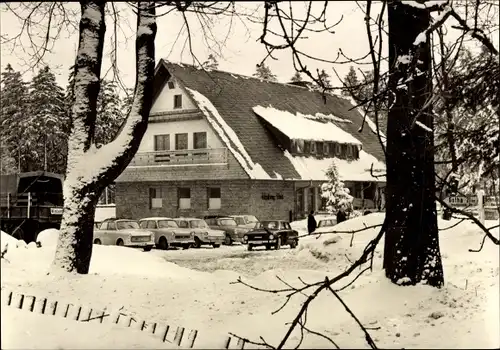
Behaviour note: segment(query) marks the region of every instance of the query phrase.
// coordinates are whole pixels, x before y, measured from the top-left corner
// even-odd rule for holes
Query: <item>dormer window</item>
[[[180,95],[174,95],[174,107],[175,109],[179,109],[182,108],[182,95],[178,94]]]
[[[309,141],[304,141],[304,153],[308,154],[311,153],[311,142]]]
[[[324,155],[328,155],[329,153],[329,146],[328,142],[323,142],[323,153]]]
[[[170,81],[166,84],[168,84],[168,88],[170,89],[174,89],[175,87],[175,85],[173,81]]]
[[[322,155],[324,152],[324,142],[316,142],[316,152],[318,155]]]

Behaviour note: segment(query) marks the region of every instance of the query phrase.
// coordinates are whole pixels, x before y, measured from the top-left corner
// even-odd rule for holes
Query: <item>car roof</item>
[[[137,221],[137,220],[126,218],[108,218],[102,221],[103,222],[108,222],[125,221]]]
[[[143,218],[138,221],[151,220],[173,220],[172,218],[168,217],[146,217],[148,218]]]
[[[262,220],[259,222],[283,222],[290,223],[286,220],[277,220],[269,219],[267,220]]]
[[[203,220],[203,219],[191,217],[180,217],[178,218],[174,218],[174,220],[185,220],[189,221],[196,220]]]

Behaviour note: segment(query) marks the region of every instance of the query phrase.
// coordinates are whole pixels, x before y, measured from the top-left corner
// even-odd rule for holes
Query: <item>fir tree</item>
[[[339,209],[343,209],[346,213],[350,213],[353,209],[352,205],[353,197],[349,193],[349,189],[345,187],[345,184],[340,180],[336,166],[333,162],[332,165],[327,169],[326,175],[330,181],[321,185],[321,196],[326,199],[326,208],[329,213],[336,213]]]
[[[292,82],[299,82],[303,81],[301,74],[298,72],[294,72],[296,73],[292,76],[291,81]]]
[[[258,78],[275,82],[277,82],[277,77],[272,72],[270,68],[264,63],[256,65],[256,71],[253,75],[253,76]]]
[[[341,91],[342,95],[347,96],[352,96],[351,93],[353,93],[356,97],[357,93],[358,88],[359,90],[359,85],[360,83],[358,79],[357,74],[353,66],[350,66],[349,71],[344,80],[344,84],[347,86]]]
[[[2,93],[0,94],[1,110],[0,123],[1,127],[0,140],[2,144],[2,172],[5,164],[5,171],[19,170],[26,171],[27,162],[25,158],[26,146],[26,141],[23,136],[23,128],[25,124],[25,119],[28,118],[28,89],[27,84],[23,81],[20,73],[15,71],[9,63],[2,74],[1,82],[2,88]],[[16,163],[13,168],[12,162]]]
[[[38,74],[33,77],[30,85],[29,108],[30,115],[26,120],[24,131],[25,136],[29,143],[28,153],[31,158],[30,163],[31,170],[45,170],[58,173],[64,173],[66,164],[66,152],[68,121],[66,117],[65,102],[63,89],[56,82],[55,76],[48,66],[40,70]]]
[[[204,63],[203,61],[202,67],[207,70],[214,70],[218,69],[218,62],[216,58],[213,54],[209,54],[207,59]]]
[[[95,134],[94,140],[97,146],[98,147],[113,140],[120,126],[125,119],[126,114],[123,114],[122,103],[117,91],[117,86],[112,81],[102,80],[101,86],[97,101],[97,114]]]
[[[323,69],[320,73],[318,77],[320,81],[321,81],[325,88],[331,88],[332,86],[330,79],[330,75]]]

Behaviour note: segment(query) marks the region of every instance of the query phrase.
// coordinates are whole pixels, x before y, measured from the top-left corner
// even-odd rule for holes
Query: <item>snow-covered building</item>
[[[201,216],[215,214],[252,214],[262,219],[267,218],[285,219],[302,217],[311,209],[320,210],[323,205],[319,187],[327,180],[325,172],[332,162],[336,164],[340,176],[355,198],[355,207],[373,207],[376,193],[385,184],[385,167],[383,153],[371,121],[359,132],[363,117],[347,99],[332,95],[324,96],[319,92],[298,85],[277,83],[215,70],[205,71],[189,65],[176,64],[161,60],[155,71],[155,94],[147,131],[133,160],[116,181],[116,213],[118,217],[138,218],[155,215],[176,216]]]

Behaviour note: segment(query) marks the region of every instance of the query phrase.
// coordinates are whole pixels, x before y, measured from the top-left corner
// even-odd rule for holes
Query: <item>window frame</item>
[[[162,151],[170,151],[170,134],[157,134],[159,135],[154,135],[154,150],[155,152]],[[163,145],[163,148],[158,147],[160,143],[161,144]],[[159,142],[159,140],[161,140],[164,142]]]
[[[210,210],[220,210],[222,206],[221,196],[222,198],[221,191],[222,193],[220,185],[216,187],[207,187],[207,208]],[[211,206],[212,201],[210,200],[212,199],[219,199],[218,203],[218,207],[216,206]],[[212,196],[213,193],[211,192],[214,190],[218,190],[218,197],[216,197]]]
[[[153,187],[149,187],[149,209],[155,209],[162,208],[163,206],[163,198],[162,187],[160,186],[151,186]],[[155,199],[160,199],[160,201],[154,203],[158,203],[161,205],[153,205],[153,200]]]
[[[207,149],[208,141],[207,133],[206,131],[202,131],[200,132],[193,132],[193,149]],[[197,135],[204,135],[204,147],[197,147]]]
[[[172,97],[174,98],[173,107],[175,109],[182,109],[183,107],[182,94],[176,94]]]
[[[191,192],[191,188],[189,187],[178,187],[177,190],[177,201],[178,209],[185,210],[191,209],[192,205],[191,204],[191,199],[192,197]],[[184,199],[189,199],[189,206],[183,207],[185,206],[181,206],[181,200]],[[189,192],[189,197],[185,197],[185,196],[188,190]],[[184,193],[183,195],[183,191],[187,191]]]

